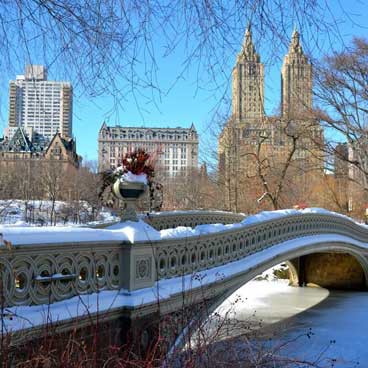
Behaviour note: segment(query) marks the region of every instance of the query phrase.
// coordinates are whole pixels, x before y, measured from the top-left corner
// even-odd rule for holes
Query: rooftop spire
[[[248,36],[251,37],[251,27],[249,22],[246,29],[246,31],[245,36],[248,37]]]
[[[294,24],[294,29],[292,35],[290,44],[289,49],[289,54],[291,53],[303,55],[303,51],[301,46],[300,43],[300,36],[295,25]]]
[[[238,59],[242,57],[243,58],[247,61],[251,61],[258,62],[260,61],[259,55],[256,52],[252,39],[251,25],[249,23],[246,29],[243,42],[242,49],[239,55],[238,54]]]

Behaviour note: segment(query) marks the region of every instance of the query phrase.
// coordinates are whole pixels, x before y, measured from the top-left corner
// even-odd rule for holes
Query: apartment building
[[[34,132],[40,134],[50,141],[56,133],[60,133],[63,138],[72,137],[72,118],[73,90],[70,82],[56,81],[51,81],[47,80],[47,70],[45,66],[39,65],[26,65],[25,75],[18,75],[15,80],[9,81],[9,110],[8,127],[4,134],[10,139],[20,126],[25,129],[32,128]]]
[[[156,157],[156,169],[165,175],[172,177],[187,172],[189,169],[198,167],[198,135],[193,123],[190,128],[159,128],[129,127],[119,126],[109,127],[104,121],[99,132],[98,145],[98,155],[99,171],[103,171],[108,169],[117,167],[120,163],[123,155],[138,148],[142,148]]]

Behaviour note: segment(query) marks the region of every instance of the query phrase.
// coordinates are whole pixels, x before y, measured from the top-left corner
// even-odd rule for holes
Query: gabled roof
[[[5,152],[18,152],[39,153],[44,152],[48,146],[49,141],[35,132],[30,138],[26,131],[23,127],[18,127],[13,135],[11,139],[9,139],[6,137],[0,138],[0,151]]]
[[[76,154],[75,149],[76,151],[75,143],[74,139],[70,138],[63,138],[60,133],[56,133],[53,137],[50,143],[47,148],[46,153],[46,154],[54,147],[57,142],[59,142],[61,146],[65,149],[65,151],[74,153]]]
[[[6,143],[4,142],[5,147],[4,147],[7,151],[22,152],[32,152],[35,150],[32,143],[27,136],[24,131],[22,127],[19,127],[16,131],[11,139]]]
[[[100,131],[105,130],[108,128],[106,122],[104,121],[100,129]]]

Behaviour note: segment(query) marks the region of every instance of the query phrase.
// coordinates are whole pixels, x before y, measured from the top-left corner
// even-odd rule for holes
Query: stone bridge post
[[[139,243],[135,244],[127,243],[123,243],[121,247],[120,260],[120,287],[122,293],[127,295],[136,290],[153,287],[157,278],[154,245],[147,243]],[[147,313],[140,309],[140,305],[130,310],[126,310],[117,322],[120,332],[119,342],[123,343],[129,340],[134,346],[133,350],[138,355],[143,355],[146,350],[151,348],[157,341],[160,322],[160,315],[156,308]]]
[[[151,287],[153,286],[156,279],[156,264],[154,256],[154,246],[150,244],[137,244],[123,243],[122,245],[120,257],[120,288],[126,290],[128,293],[135,290]]]

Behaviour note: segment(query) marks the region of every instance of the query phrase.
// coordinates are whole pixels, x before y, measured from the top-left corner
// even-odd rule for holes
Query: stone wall
[[[346,253],[316,253],[305,256],[304,267],[304,277],[306,285],[312,284],[331,289],[344,289],[361,290],[365,288],[365,277],[364,272],[360,264],[355,257]]]

